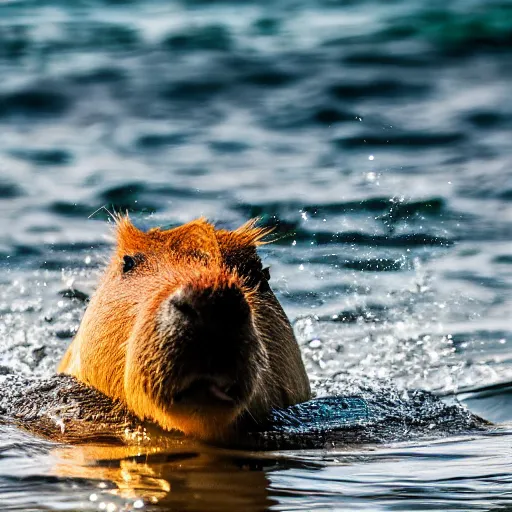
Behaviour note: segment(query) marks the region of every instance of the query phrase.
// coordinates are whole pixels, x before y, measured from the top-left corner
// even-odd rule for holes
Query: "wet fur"
[[[240,419],[245,415],[255,419],[265,417],[272,407],[284,407],[308,400],[310,396],[309,383],[292,329],[279,303],[266,283],[262,283],[262,266],[255,249],[269,232],[250,222],[235,231],[219,230],[202,218],[171,230],[152,229],[142,233],[125,216],[117,218],[117,244],[113,257],[85,314],[78,332],[60,364],[58,371],[72,376],[126,405],[140,419],[154,421],[167,430],[176,429],[203,439],[223,439],[233,434]],[[170,405],[170,396],[183,385],[182,365],[187,347],[187,332],[169,332],[181,326],[166,325],[165,301],[182,286],[213,297],[224,290],[240,290],[250,310],[251,322],[228,334],[234,339],[238,336],[242,342],[232,347],[236,354],[229,354],[236,362],[236,376],[242,398],[233,410],[210,410],[207,414],[181,410]],[[131,255],[139,260],[134,272],[124,276],[122,269],[123,255]]]

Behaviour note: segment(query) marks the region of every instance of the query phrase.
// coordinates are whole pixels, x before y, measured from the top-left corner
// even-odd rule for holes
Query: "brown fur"
[[[223,439],[233,434],[238,419],[245,414],[257,420],[265,416],[271,407],[284,407],[310,399],[310,386],[292,329],[280,305],[265,280],[256,248],[268,232],[251,222],[234,231],[220,230],[202,218],[170,230],[152,229],[145,233],[136,228],[126,216],[117,218],[117,246],[112,259],[85,314],[77,334],[60,363],[58,371],[71,375],[111,397],[123,401],[139,418],[154,421],[167,430],[176,429],[203,439]],[[215,404],[198,407],[179,406],[174,399],[190,377],[217,374],[228,375],[236,384],[239,394],[234,407],[219,407]],[[193,316],[176,311],[175,302],[181,293],[193,298],[200,312],[209,308],[213,313],[208,317],[200,315],[194,323],[190,320]],[[123,258],[126,254],[136,259],[138,265],[128,273],[123,273]],[[225,312],[223,304],[230,304]]]

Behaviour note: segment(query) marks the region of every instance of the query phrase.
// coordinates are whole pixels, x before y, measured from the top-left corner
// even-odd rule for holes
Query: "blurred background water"
[[[316,393],[332,394],[352,380],[391,381],[406,390],[419,387],[446,394],[487,386],[485,391],[460,395],[473,410],[505,425],[485,436],[379,447],[348,446],[346,450],[261,454],[215,450],[184,441],[166,449],[60,448],[0,425],[0,502],[3,510],[314,510],[512,510],[512,455],[510,445],[512,358],[510,317],[512,310],[512,6],[511,0],[361,0],[290,0],[227,2],[209,0],[11,1],[0,2],[0,377],[15,373],[49,376],[77,328],[84,304],[64,291],[73,288],[89,294],[108,253],[108,210],[129,210],[139,225],[180,224],[202,214],[224,226],[235,227],[254,215],[277,227],[281,239],[260,252],[271,269],[273,287],[294,325]]]

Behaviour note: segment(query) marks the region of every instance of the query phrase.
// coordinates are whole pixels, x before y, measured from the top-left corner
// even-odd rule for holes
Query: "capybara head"
[[[310,386],[292,329],[280,305],[270,288],[268,269],[264,269],[256,251],[267,231],[250,222],[235,231],[219,229],[202,219],[168,230],[156,228],[143,233],[125,216],[117,218],[117,248],[88,307],[76,336],[60,364],[59,371],[70,374],[113,398],[123,401],[139,418],[154,421],[166,430],[176,429],[203,439],[223,439],[236,430],[237,420],[242,417],[261,418],[273,407],[283,407],[310,399]]]

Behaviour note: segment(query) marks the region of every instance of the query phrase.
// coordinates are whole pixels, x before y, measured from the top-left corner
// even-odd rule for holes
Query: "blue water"
[[[183,441],[161,447],[58,447],[0,424],[0,503],[2,510],[440,510],[506,510],[512,507],[511,397],[506,383],[512,381],[512,66],[512,2],[508,0],[411,1],[289,0],[233,2],[140,0],[10,1],[0,5],[0,374],[50,375],[78,326],[84,304],[61,293],[71,287],[90,294],[108,252],[110,230],[105,209],[128,210],[141,226],[184,222],[202,214],[231,228],[256,215],[276,227],[281,239],[260,252],[271,269],[273,287],[293,323],[315,392],[321,397],[364,381],[394,383],[405,391],[418,387],[447,395],[495,384],[486,392],[459,395],[477,413],[502,424],[485,435],[378,446],[351,446],[341,449],[268,453],[230,452]]]

